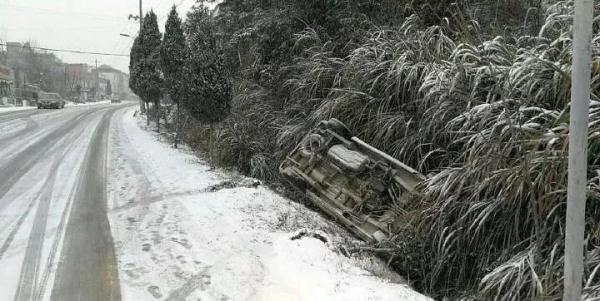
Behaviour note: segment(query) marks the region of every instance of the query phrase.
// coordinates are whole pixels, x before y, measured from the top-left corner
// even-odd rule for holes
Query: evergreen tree
[[[165,28],[165,32],[160,50],[160,64],[165,80],[165,87],[168,92],[175,103],[180,102],[180,91],[178,83],[181,83],[181,74],[185,60],[185,44],[186,42],[182,26],[182,22],[178,15],[175,5],[173,6],[167,20]]]
[[[145,114],[145,103],[141,96],[141,85],[139,79],[139,70],[138,65],[142,59],[141,50],[142,38],[140,32],[135,39],[130,51],[130,59],[129,72],[130,70],[129,85],[130,89],[137,95],[140,96],[140,112]]]
[[[207,123],[217,122],[225,118],[230,111],[231,95],[231,85],[223,61],[223,55],[214,34],[214,25],[207,8],[201,7],[189,14],[186,28],[188,35],[188,44],[186,48],[186,59],[183,79],[184,83],[183,88],[187,99],[183,104],[190,115],[202,122]]]
[[[166,91],[177,106],[175,147],[177,147],[179,137],[180,125],[180,103],[184,100],[182,83],[183,69],[186,52],[185,53],[186,42],[182,26],[182,22],[178,15],[175,5],[173,6],[167,20],[163,39],[160,50],[160,63],[164,78]]]
[[[157,124],[157,128],[159,128],[159,123],[160,99],[162,95],[162,86],[163,82],[160,71],[159,60],[159,54],[161,42],[161,34],[158,27],[157,18],[152,10],[145,17],[143,23],[141,32],[135,40],[131,50],[130,67],[130,85],[132,89],[146,104],[153,103],[155,108],[155,117]]]

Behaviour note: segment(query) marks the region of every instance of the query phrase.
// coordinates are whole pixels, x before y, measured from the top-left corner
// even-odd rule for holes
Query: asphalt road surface
[[[0,299],[5,300],[62,300],[120,300],[120,294],[116,258],[106,210],[106,162],[109,128],[115,112],[133,104],[105,104],[71,107],[60,110],[29,110],[0,113],[0,276]]]

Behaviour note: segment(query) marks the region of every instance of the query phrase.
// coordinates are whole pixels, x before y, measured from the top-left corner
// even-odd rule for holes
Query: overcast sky
[[[134,36],[140,27],[136,21],[127,19],[129,14],[138,14],[138,0],[0,0],[0,41],[19,42],[31,41],[34,46],[56,49],[63,49],[122,54],[128,54],[132,43],[132,39],[120,36],[120,32]],[[143,7],[144,11],[154,10],[158,17],[160,30],[164,33],[164,24],[169,11],[173,4],[177,5],[179,14],[183,18],[197,0],[143,0]],[[65,53],[55,52],[64,62],[93,64],[97,58],[99,64],[107,64],[128,73],[129,58]]]

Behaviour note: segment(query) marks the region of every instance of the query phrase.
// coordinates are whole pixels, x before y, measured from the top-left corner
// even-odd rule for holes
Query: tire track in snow
[[[17,220],[16,224],[10,230],[9,234],[0,248],[0,261],[6,251],[7,251],[23,223],[36,203],[36,201],[40,196],[41,191],[34,197],[25,210]],[[39,157],[45,158],[47,154],[48,154],[54,149],[48,149]],[[1,196],[0,199],[1,201]]]
[[[34,110],[27,110],[25,111],[20,111],[10,112],[4,113],[0,115],[0,124],[8,122],[26,117],[30,117],[36,115],[38,115],[48,111]]]
[[[76,189],[72,189],[68,197],[64,208],[62,212],[59,224],[57,227],[55,236],[53,240],[47,260],[44,272],[41,278],[34,300],[39,301],[44,299],[47,285],[51,275],[52,269],[58,250],[61,241],[63,237],[63,232],[67,224],[68,213],[70,212],[75,195]],[[76,174],[76,178],[81,178],[81,167]]]
[[[44,184],[38,200],[38,206],[36,211],[25,254],[21,268],[20,276],[14,300],[22,301],[23,300],[31,300],[34,291],[38,273],[39,263],[41,259],[41,254],[47,221],[47,215],[49,208],[52,191],[51,189],[55,182],[56,178],[56,169],[60,161],[56,159],[53,164],[51,173],[46,180]]]
[[[1,260],[5,252],[7,251],[15,236],[18,231],[26,218],[33,207],[35,203],[36,196],[30,203],[27,207],[25,211],[19,218],[16,223],[12,228],[9,234],[3,244],[0,248],[0,260]]]
[[[25,252],[25,256],[21,268],[20,276],[14,300],[19,301],[31,300],[36,293],[43,246],[46,232],[47,220],[51,202],[53,189],[55,185],[59,167],[69,152],[77,145],[72,142],[77,140],[84,134],[82,129],[79,132],[72,134],[73,138],[63,140],[61,144],[67,144],[62,153],[58,155],[52,164],[50,169],[50,173],[46,179],[38,196],[38,205],[27,245]],[[60,236],[60,233],[55,234]]]
[[[48,149],[50,149],[59,142],[61,138],[70,132],[78,122],[80,122],[85,118],[98,111],[89,110],[83,112],[72,119],[66,122],[50,133],[27,147],[16,155],[7,163],[1,166],[0,177],[4,179],[0,183],[0,212],[13,200],[4,200],[3,198],[13,185],[33,167],[38,162],[44,158],[43,154],[47,153]]]
[[[48,256],[44,272],[42,276],[37,290],[33,300],[39,301],[44,299],[48,282],[50,278],[54,261],[58,252],[58,248],[60,244],[63,232],[66,226],[68,214],[72,206],[73,201],[75,192],[75,189],[73,189],[70,194],[68,198],[62,213],[61,216],[60,222],[56,230],[55,236],[51,246],[50,252]],[[78,178],[80,175],[78,172]]]
[[[8,111],[0,110],[0,117],[1,117],[17,113],[31,112],[38,111],[33,107],[28,108],[30,109],[12,110]]]
[[[44,272],[41,278],[34,300],[39,301],[44,300],[47,286],[52,273],[52,268],[54,264],[55,259],[58,253],[58,250],[63,237],[64,231],[67,225],[68,219],[68,215],[72,207],[73,202],[75,198],[76,190],[77,189],[73,188],[70,193],[68,197],[60,219],[59,225],[57,227],[55,236],[51,246]],[[84,165],[82,164],[76,174],[77,179],[81,178],[82,174],[84,171]]]
[[[80,110],[81,111],[61,112],[57,112],[37,115],[36,118],[28,117],[23,119],[19,119],[19,121],[28,119],[37,124],[35,127],[30,128],[30,131],[24,131],[18,136],[13,137],[7,141],[4,137],[0,137],[0,156],[6,160],[1,163],[8,162],[21,152],[29,147],[33,143],[41,139],[60,128],[66,122],[79,118],[84,111]],[[5,126],[14,124],[15,122],[5,123]],[[4,136],[8,136],[13,134],[9,133]],[[27,120],[25,125],[27,127]]]
[[[64,241],[51,297],[54,300],[84,300],[88,301],[99,300],[121,300],[117,266],[111,232],[107,216],[106,189],[106,163],[110,120],[118,108],[105,112],[91,139],[91,142],[85,156],[80,179],[77,184],[73,205],[66,228]]]
[[[38,127],[38,124],[29,116],[25,118],[24,119],[26,123],[25,128],[24,128],[13,133],[7,135],[3,137],[0,137],[0,145],[9,145],[15,140],[16,140],[26,133],[29,132]]]

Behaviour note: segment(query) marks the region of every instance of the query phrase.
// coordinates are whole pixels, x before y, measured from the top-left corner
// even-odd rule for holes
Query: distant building
[[[69,93],[68,97],[72,100],[77,101],[92,101],[97,98],[96,91],[98,83],[97,82],[97,77],[88,64],[67,64],[65,68],[65,74],[67,85],[69,89]]]
[[[53,54],[42,51],[35,51],[29,43],[7,42],[2,58],[5,67],[12,70],[3,76],[2,85],[0,95],[11,93],[12,98],[16,98],[18,103],[25,100],[29,103],[34,103],[37,98],[37,90],[46,90],[59,93],[72,101],[81,101],[88,102],[110,97],[107,92],[107,86],[110,81],[112,95],[122,98],[126,98],[132,95],[129,85],[129,75],[108,65],[102,65],[96,68],[84,63],[70,64],[64,63]],[[4,79],[10,76],[10,80]],[[7,87],[10,81],[10,89]]]
[[[107,95],[107,92],[108,80],[103,78],[99,77],[97,81],[97,86],[98,92],[97,97],[101,99],[105,99],[109,97],[109,95]]]
[[[100,78],[111,83],[112,95],[117,97],[126,98],[131,92],[129,88],[129,75],[108,65],[101,65],[98,69],[98,73]],[[104,83],[104,88],[100,90],[108,97],[111,95],[106,95],[106,83]]]
[[[30,49],[29,44],[24,44],[17,42],[6,42],[6,61],[7,65],[12,67],[14,80],[13,85],[13,95],[20,100],[25,97],[25,92],[26,90],[25,85],[27,84],[28,80],[25,70],[27,65],[26,55]]]
[[[67,64],[66,67],[66,71],[65,71],[67,78],[73,81],[77,81],[84,77],[84,73],[85,74],[89,72],[89,68],[87,64]]]
[[[108,65],[102,65],[96,69],[86,64],[67,64],[65,71],[65,77],[69,87],[72,92],[70,97],[72,100],[91,101],[110,97],[107,92],[107,88],[109,80],[111,85],[112,95],[124,98],[131,93],[128,83],[129,79],[128,75]]]
[[[7,66],[0,64],[0,105],[5,105],[9,103],[9,100],[14,100],[14,92],[15,76],[13,70]]]

